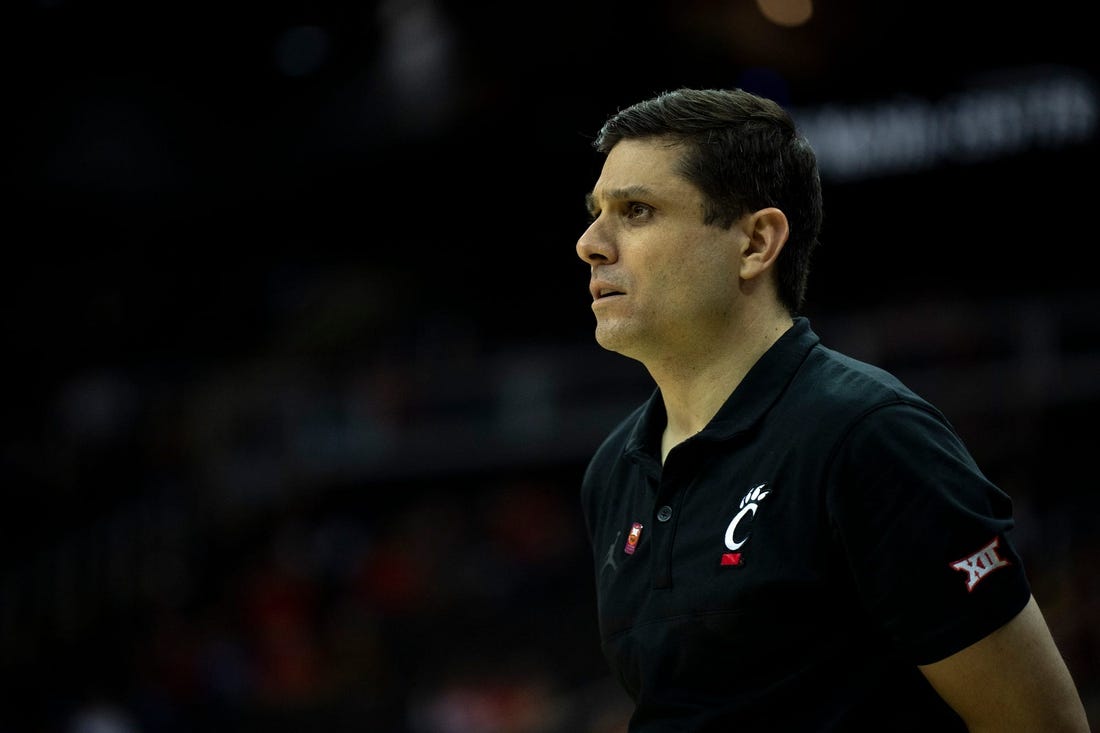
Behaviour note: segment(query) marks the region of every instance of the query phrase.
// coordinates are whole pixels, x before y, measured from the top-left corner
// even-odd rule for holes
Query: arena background
[[[605,430],[652,388],[642,368],[594,345],[585,268],[573,253],[599,163],[588,144],[605,115],[648,94],[678,86],[745,86],[789,105],[822,156],[827,221],[805,311],[827,342],[890,368],[947,412],[990,477],[1014,496],[1018,542],[1049,620],[1097,726],[1100,722],[1100,595],[1095,411],[1100,404],[1100,291],[1094,275],[1099,64],[1085,6],[1060,0],[1016,4],[834,0],[797,26],[798,2],[752,0],[522,4],[421,1],[212,4],[39,0],[5,8],[4,348],[0,605],[0,732],[10,733],[173,733],[187,731],[379,731],[387,733],[621,733],[627,709],[600,656],[576,489],[586,460]]]

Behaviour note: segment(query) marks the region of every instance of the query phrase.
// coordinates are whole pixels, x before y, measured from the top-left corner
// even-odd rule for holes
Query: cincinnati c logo
[[[726,547],[731,551],[737,551],[748,539],[749,535],[747,531],[738,539],[738,529],[744,519],[754,516],[760,503],[771,491],[761,491],[767,483],[762,483],[748,492],[740,501],[740,510],[727,527],[724,538]]]

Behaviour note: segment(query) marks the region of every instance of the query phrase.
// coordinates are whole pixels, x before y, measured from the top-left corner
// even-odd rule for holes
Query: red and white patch
[[[951,563],[951,568],[968,573],[967,586],[968,592],[973,590],[976,585],[996,569],[1012,564],[998,554],[999,538],[994,538],[991,542],[972,555]]]
[[[638,544],[643,527],[641,523],[634,522],[624,545],[623,550],[626,554],[633,554]]]

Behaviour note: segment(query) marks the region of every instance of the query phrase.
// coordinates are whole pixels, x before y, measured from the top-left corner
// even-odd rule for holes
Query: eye
[[[626,204],[625,211],[625,215],[627,219],[638,219],[649,215],[652,210],[650,206],[640,202],[631,201]]]

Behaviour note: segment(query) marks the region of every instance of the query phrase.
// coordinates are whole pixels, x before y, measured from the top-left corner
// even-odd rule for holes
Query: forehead
[[[652,197],[698,200],[702,193],[681,173],[681,162],[685,153],[684,146],[662,138],[649,138],[640,140],[623,140],[616,144],[604,160],[604,165],[589,200],[608,200],[639,197],[642,192]]]
[[[595,186],[594,193],[610,190],[640,186],[650,187],[659,183],[671,184],[677,179],[683,180],[678,171],[683,147],[655,137],[641,140],[624,140],[615,145],[604,160],[604,165]]]

